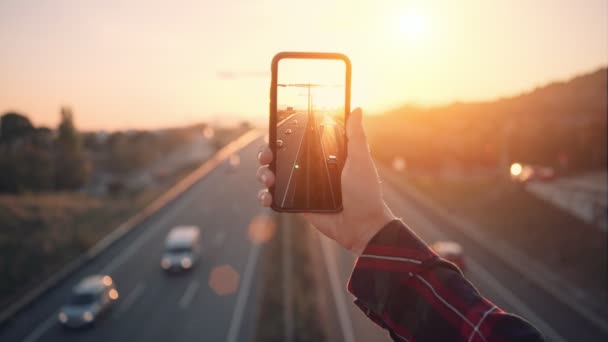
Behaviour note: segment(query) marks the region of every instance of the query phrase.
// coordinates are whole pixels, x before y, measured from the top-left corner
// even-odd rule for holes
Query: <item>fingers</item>
[[[257,157],[260,164],[261,165],[267,165],[271,163],[273,159],[273,155],[272,152],[268,146],[266,145],[259,151]]]
[[[275,177],[273,173],[268,166],[273,160],[273,156],[272,152],[268,146],[266,145],[259,151],[257,157],[259,162],[261,166],[257,169],[256,177],[260,183],[267,187],[271,187],[275,181]],[[261,189],[258,193],[257,197],[259,202],[261,206],[267,207],[271,206],[272,200],[272,196],[267,189]]]
[[[267,189],[261,189],[258,193],[258,197],[257,195],[258,201],[261,206],[268,207],[271,205],[272,201],[272,196],[268,191]]]
[[[270,187],[274,185],[275,179],[275,177],[273,173],[269,168],[267,165],[258,168],[256,175],[257,180],[266,187]]]
[[[347,134],[349,142],[351,142],[357,145],[360,144],[367,144],[365,134],[362,123],[362,111],[360,108],[356,108],[350,113],[347,123]]]

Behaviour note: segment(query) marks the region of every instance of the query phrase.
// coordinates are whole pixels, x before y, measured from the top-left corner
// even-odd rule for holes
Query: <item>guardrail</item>
[[[124,222],[89,249],[69,263],[56,273],[49,277],[12,304],[0,312],[0,326],[4,325],[13,316],[24,309],[42,295],[47,292],[73,273],[92,260],[147,219],[181,195],[188,189],[203,178],[211,171],[231,155],[250,144],[262,134],[255,128],[242,135],[221,149],[194,171],[189,174],[151,203]]]

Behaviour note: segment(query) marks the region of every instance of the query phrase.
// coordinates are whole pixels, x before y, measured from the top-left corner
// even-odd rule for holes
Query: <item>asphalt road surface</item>
[[[281,140],[283,144],[277,151],[277,166],[275,190],[275,201],[278,206],[286,208],[304,208],[308,209],[323,208],[334,208],[339,206],[341,202],[339,186],[340,171],[344,161],[344,130],[343,125],[324,113],[320,112],[310,115],[305,111],[299,111],[277,124],[277,140]]]
[[[255,278],[260,245],[249,240],[248,227],[254,217],[267,214],[254,200],[258,187],[253,176],[256,165],[256,151],[262,140],[258,140],[240,152],[241,166],[234,169],[223,163],[176,200],[118,242],[18,315],[0,331],[0,341],[200,341],[249,340],[254,332],[256,300]],[[120,297],[115,307],[90,329],[75,331],[64,330],[57,323],[57,311],[69,296],[74,285],[85,275],[107,273],[114,278]],[[165,238],[171,227],[182,224],[193,224],[199,226],[202,232],[203,250],[200,262],[188,273],[169,276],[161,270],[160,263]],[[210,286],[212,270],[217,270],[214,284],[222,296]],[[236,284],[231,272],[225,270],[233,270],[239,276]]]
[[[544,291],[525,279],[516,271],[489,253],[487,249],[493,246],[480,246],[459,231],[431,210],[419,203],[408,194],[397,191],[389,182],[383,182],[384,198],[395,214],[403,219],[425,242],[430,243],[440,240],[451,240],[459,242],[464,248],[467,269],[465,275],[481,293],[506,311],[516,314],[530,321],[544,334],[548,341],[608,341],[608,334],[577,313],[550,294]],[[346,252],[334,242],[326,238],[319,236],[318,252],[327,255],[326,261],[329,279],[326,291],[332,292],[335,297],[333,302],[329,304],[332,308],[342,331],[340,338],[345,341],[390,341],[389,336],[373,324],[352,302],[352,296],[344,291],[344,284],[348,281],[355,259],[352,253]],[[335,262],[338,266],[331,266]]]
[[[255,156],[261,140],[257,140],[240,152],[241,164],[233,170],[225,162],[171,204],[150,219],[20,313],[0,330],[0,341],[226,341],[252,340],[255,331],[256,313],[259,305],[257,296],[258,256],[262,247],[250,240],[248,228],[253,219],[268,212],[259,208],[254,198],[258,188],[253,176],[257,167]],[[480,246],[461,233],[429,208],[423,206],[408,194],[397,191],[390,183],[384,182],[385,198],[396,215],[400,216],[425,242],[447,239],[458,241],[464,247],[467,266],[465,274],[482,293],[504,309],[528,319],[552,341],[607,341],[608,334],[544,291],[525,279],[516,271],[487,251],[492,246]],[[353,341],[386,341],[389,337],[365,317],[353,303],[345,287],[355,258],[328,239],[318,236],[312,247],[324,260],[326,279],[324,288],[327,308],[331,312],[328,330],[335,332],[334,340]],[[120,295],[117,305],[91,329],[79,331],[67,331],[60,328],[56,320],[57,309],[66,301],[75,283],[84,276],[97,273],[108,273],[115,279]],[[179,224],[194,224],[202,227],[203,251],[201,262],[189,273],[168,277],[159,266],[165,236],[171,227]],[[211,276],[217,269],[232,270],[238,275],[238,284],[230,277],[219,277],[219,292],[210,285]]]

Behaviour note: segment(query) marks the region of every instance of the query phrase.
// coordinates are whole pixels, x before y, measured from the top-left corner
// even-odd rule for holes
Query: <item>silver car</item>
[[[119,296],[118,292],[112,279],[109,275],[93,275],[83,279],[74,287],[72,295],[67,304],[63,305],[58,314],[58,320],[61,325],[71,328],[77,328],[87,326],[92,324],[104,313],[112,306]]]
[[[336,169],[338,166],[338,161],[336,156],[334,155],[329,155],[327,161],[327,167],[331,169]]]
[[[173,272],[185,271],[193,267],[197,261],[201,251],[201,239],[200,228],[196,226],[176,226],[170,231],[165,242],[165,251],[161,260],[161,268],[166,271]]]

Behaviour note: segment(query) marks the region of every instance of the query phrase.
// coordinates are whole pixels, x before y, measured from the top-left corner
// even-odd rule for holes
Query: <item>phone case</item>
[[[277,123],[277,82],[278,64],[281,59],[293,58],[294,59],[331,59],[344,61],[346,67],[345,84],[345,122],[347,122],[350,111],[351,89],[351,72],[352,68],[350,60],[346,55],[341,53],[321,52],[280,52],[273,57],[271,67],[271,79],[269,109],[269,142],[276,142],[276,129],[274,129]],[[281,212],[304,212],[327,213],[332,213],[341,212],[343,209],[342,202],[337,209],[321,209],[313,210],[293,208],[283,208],[275,205],[274,198],[274,185],[268,189],[273,196],[273,200],[271,207],[274,211]],[[344,138],[344,155],[346,159],[348,154],[347,143],[347,138],[345,133]],[[276,144],[268,143],[274,156],[277,156]],[[272,172],[276,174],[276,164],[274,158],[272,162],[269,166]]]

